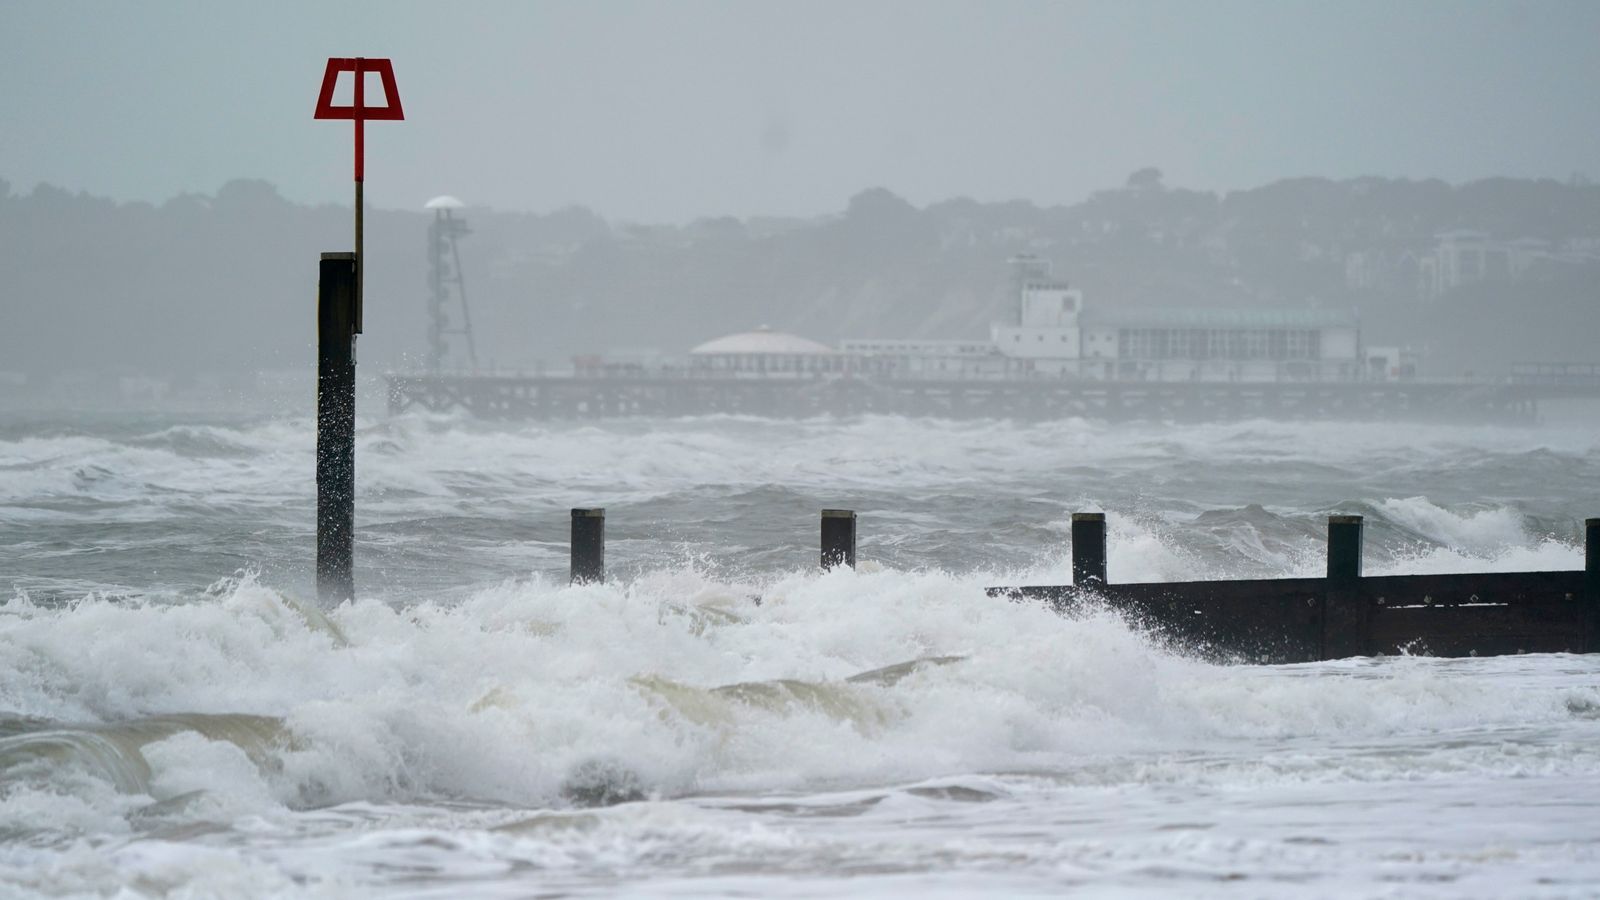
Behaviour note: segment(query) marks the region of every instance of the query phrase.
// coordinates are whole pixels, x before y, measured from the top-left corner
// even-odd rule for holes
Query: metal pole
[[[353,323],[353,334],[362,333],[364,266],[363,240],[364,236],[364,182],[358,179],[355,183],[355,284]]]
[[[317,582],[319,598],[325,603],[337,603],[353,598],[354,435],[355,379],[355,324],[357,283],[357,255],[346,252],[321,254],[319,269],[316,485],[317,489]]]
[[[364,115],[365,111],[364,94],[364,57],[355,59],[353,112],[355,133],[355,169],[354,174],[355,186],[355,304],[353,326],[353,333],[362,333],[363,322],[364,252]],[[394,98],[389,98],[388,102],[392,103]]]

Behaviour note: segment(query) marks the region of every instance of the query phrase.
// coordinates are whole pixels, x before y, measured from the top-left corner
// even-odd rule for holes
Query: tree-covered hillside
[[[1057,275],[1085,287],[1089,306],[1347,306],[1359,309],[1368,341],[1426,347],[1425,370],[1496,372],[1512,359],[1600,360],[1587,337],[1600,328],[1600,188],[1585,183],[1494,179],[1454,186],[1437,181],[1292,179],[1225,195],[1164,186],[1159,170],[1145,169],[1076,205],[1041,208],[1025,202],[981,203],[959,197],[918,209],[885,189],[864,190],[837,214],[811,219],[707,219],[676,226],[613,222],[582,208],[538,214],[466,209],[473,234],[460,245],[482,358],[504,368],[616,350],[679,352],[713,336],[765,324],[824,340],[877,336],[979,337],[1004,310],[1005,258],[1025,251],[1053,261]],[[169,375],[310,365],[317,253],[350,247],[348,208],[292,205],[264,182],[243,180],[227,183],[214,197],[182,196],[161,204],[119,203],[42,185],[22,194],[0,181],[0,285],[4,285],[0,371],[34,373],[73,370]],[[377,209],[368,218],[366,366],[406,366],[423,348],[426,213]],[[1467,273],[1461,253],[1470,251],[1489,261]]]

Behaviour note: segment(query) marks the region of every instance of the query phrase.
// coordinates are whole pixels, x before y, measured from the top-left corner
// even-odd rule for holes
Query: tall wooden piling
[[[601,508],[572,508],[571,513],[570,573],[570,581],[574,583],[603,582],[605,578],[605,510]]]
[[[1600,518],[1587,518],[1585,524],[1585,586],[1584,603],[1587,608],[1586,621],[1587,640],[1585,646],[1586,651],[1592,653],[1600,653]]]
[[[1585,568],[1586,578],[1591,589],[1600,587],[1600,518],[1588,518],[1585,523]]]
[[[319,598],[325,603],[336,603],[353,598],[354,436],[355,388],[355,337],[357,329],[357,260],[354,252],[322,253],[319,266],[318,313],[317,447],[316,456],[317,510],[317,582]]]
[[[855,568],[857,547],[856,514],[853,510],[825,509],[821,511],[820,528],[821,566],[825,571],[843,565]]]
[[[1362,545],[1364,526],[1364,517],[1357,515],[1331,515],[1328,519],[1327,577],[1332,584],[1347,585],[1362,576]]]
[[[1070,541],[1071,545],[1073,585],[1107,584],[1106,539],[1106,523],[1104,513],[1073,513],[1071,520]]]
[[[1328,518],[1327,583],[1323,604],[1322,659],[1335,659],[1368,654],[1371,611],[1366,599],[1358,589],[1362,574],[1362,550],[1364,518],[1357,515],[1333,515]]]

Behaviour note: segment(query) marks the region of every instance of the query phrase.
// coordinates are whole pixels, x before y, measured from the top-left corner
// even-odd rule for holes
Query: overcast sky
[[[618,220],[681,221],[704,215],[813,214],[840,209],[854,192],[882,185],[919,204],[957,196],[1071,203],[1147,164],[1164,169],[1169,183],[1224,191],[1294,175],[1443,177],[1454,182],[1488,176],[1600,176],[1600,2],[1218,2],[602,2],[80,2],[76,0],[0,0],[0,176],[21,192],[41,181],[120,199],[164,200],[182,191],[210,193],[235,176],[268,179],[294,201],[349,203],[351,125],[311,119],[327,56],[392,56],[408,121],[368,125],[368,199],[379,207],[412,207],[448,191],[475,205],[542,211],[580,203]]]

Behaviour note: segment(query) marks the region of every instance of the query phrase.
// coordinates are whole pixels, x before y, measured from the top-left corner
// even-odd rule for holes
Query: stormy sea
[[[314,425],[305,415],[18,411],[0,413],[0,897],[442,897],[915,895],[1577,897],[1600,893],[1600,658],[1560,654],[1438,660],[1425,652],[1287,666],[1222,665],[1103,609],[1069,615],[986,595],[988,585],[1067,583],[1070,513],[1106,513],[1112,581],[1320,576],[1327,514],[1365,515],[1368,574],[1582,569],[1582,519],[1600,514],[1600,430],[1581,421],[1526,427],[1245,421],[1224,424],[968,421],[871,417],[791,421],[727,417],[509,424],[409,415],[358,420],[356,601],[324,608],[313,593]],[[567,584],[569,509],[606,508],[608,581]],[[817,515],[826,506],[859,512],[859,567],[819,571]]]

